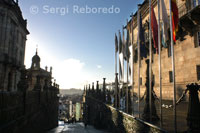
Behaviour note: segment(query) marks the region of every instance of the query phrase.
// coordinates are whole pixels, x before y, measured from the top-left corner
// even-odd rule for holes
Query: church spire
[[[36,45],[36,55],[38,55],[38,45]]]
[[[32,63],[31,68],[34,69],[39,70],[40,68],[40,57],[38,55],[38,44],[36,47],[36,52],[34,56],[32,58]]]

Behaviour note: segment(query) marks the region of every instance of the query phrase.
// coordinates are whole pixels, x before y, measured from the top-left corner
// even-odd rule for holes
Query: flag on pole
[[[121,33],[119,30],[119,81],[123,81],[123,77],[124,73],[123,75],[124,70],[124,66],[123,57],[123,42],[121,38]]]
[[[122,70],[121,66],[121,62],[120,55],[122,54],[119,54],[119,82],[121,80]]]
[[[160,4],[161,2],[161,22],[162,20],[161,27],[161,33],[162,37],[161,35],[162,40],[161,38],[162,42],[162,44],[166,49],[167,45],[167,41],[169,40],[168,30],[169,26],[169,22],[167,13],[166,6],[164,0],[161,0]]]
[[[121,81],[124,82],[124,58],[125,54],[124,56],[125,44],[125,37],[124,30],[124,26],[122,26],[122,50],[120,55],[118,56],[120,56],[121,66],[122,75],[121,76]]]
[[[129,61],[130,51],[129,52],[130,39],[129,31],[127,29],[127,40],[126,40],[124,52],[125,52],[124,55],[126,56],[123,58],[127,61]]]
[[[155,47],[158,54],[158,26],[155,14],[153,7],[152,5],[151,9],[152,7],[151,14],[151,26],[153,35],[154,49]]]
[[[179,19],[178,12],[178,8],[176,2],[176,0],[171,0],[172,15],[172,20],[173,34],[173,39],[175,43],[176,41],[176,33],[178,30],[178,23]]]
[[[115,35],[115,51],[117,54],[118,50],[118,39],[116,33]]]
[[[147,51],[145,45],[144,30],[142,26],[142,18],[140,13],[139,15],[139,26],[138,24],[139,28],[138,26],[139,29],[138,34],[139,38],[138,42],[139,40],[140,49],[140,53],[141,57],[145,57],[146,59],[147,55]]]
[[[129,48],[130,53],[129,62],[129,82],[132,86],[132,72],[133,58],[133,51],[132,47],[134,46],[130,45]]]
[[[120,73],[120,81],[124,81],[124,60],[123,53],[120,53],[119,56],[120,68],[119,66],[120,71],[119,69]]]
[[[119,30],[119,53],[123,52],[122,51],[122,41],[121,36],[121,32]]]
[[[122,34],[123,34],[122,47],[122,51],[124,52],[122,52],[124,55],[124,59],[126,56],[126,43],[124,31],[124,27],[122,28],[123,32]]]

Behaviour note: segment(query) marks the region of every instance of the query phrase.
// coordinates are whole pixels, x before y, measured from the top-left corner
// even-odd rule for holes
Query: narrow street
[[[61,122],[59,122],[59,126],[57,128],[53,129],[47,133],[108,133],[108,132],[95,129],[93,126],[89,125],[85,128],[84,125],[84,123],[78,122],[80,123],[66,124],[65,124]]]

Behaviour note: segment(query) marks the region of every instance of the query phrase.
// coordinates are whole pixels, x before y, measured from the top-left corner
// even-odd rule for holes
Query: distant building
[[[72,117],[75,117],[76,115],[76,104],[72,104]]]
[[[81,111],[81,104],[80,103],[76,103],[76,121],[79,121],[81,118],[81,114],[82,116]]]
[[[17,85],[20,79],[20,68],[24,67],[24,61],[25,51],[27,36],[30,33],[27,29],[27,21],[23,18],[22,13],[18,4],[19,3],[12,0],[0,0],[0,91],[16,91],[17,89]]]
[[[69,101],[69,117],[72,117],[73,115],[73,108],[72,101]]]

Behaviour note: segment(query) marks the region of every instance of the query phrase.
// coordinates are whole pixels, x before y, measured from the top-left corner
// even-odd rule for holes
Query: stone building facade
[[[26,36],[30,33],[27,29],[27,21],[23,18],[22,13],[18,5],[18,3],[13,0],[0,0],[0,91],[16,91],[17,89],[17,83],[19,82],[20,78],[20,68],[25,66],[24,65],[25,48],[26,42]]]
[[[175,67],[176,75],[175,73],[177,94],[178,98],[182,93],[188,83],[195,82],[199,82],[200,78],[200,18],[200,0],[177,0],[177,2],[179,13],[179,30],[177,34],[177,39],[174,48],[175,63]],[[161,52],[161,57],[162,79],[162,90],[163,98],[172,100],[173,94],[172,70],[170,45],[169,43],[167,48],[162,47]],[[136,94],[138,91],[138,77],[137,44],[137,36],[138,32],[137,21],[137,12],[136,12],[126,26],[126,28],[129,32],[130,38],[133,43],[133,53],[132,78],[133,85],[132,89]],[[146,46],[149,46],[148,32],[149,12],[149,1],[145,0],[140,8],[142,18],[143,26],[145,30],[145,36]],[[159,97],[159,80],[158,53],[157,55],[154,48],[153,50],[152,60],[152,65],[153,79],[155,83],[154,86],[154,90]],[[146,80],[146,72],[147,66],[145,62],[149,57],[149,54],[146,58],[141,59],[140,76],[141,92],[141,96],[143,95],[146,88],[145,86]],[[154,11],[158,20],[158,15],[157,0],[151,0],[154,6]],[[165,0],[164,0],[167,10],[169,16],[169,1]],[[152,43],[153,46],[153,40]]]

